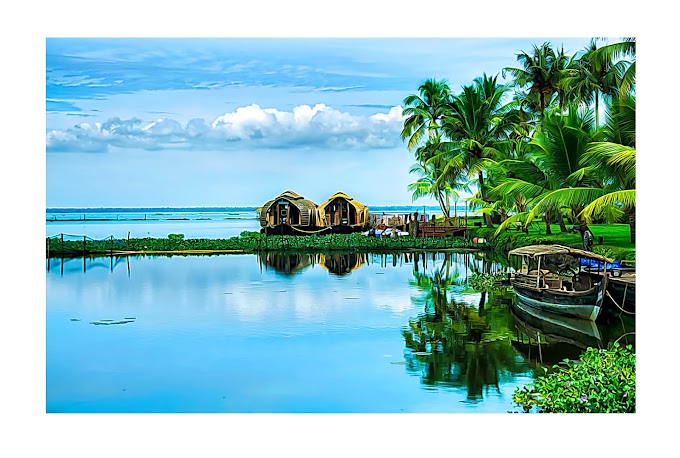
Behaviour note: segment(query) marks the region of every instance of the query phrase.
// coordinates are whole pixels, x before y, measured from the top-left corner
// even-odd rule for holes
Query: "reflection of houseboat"
[[[276,234],[278,235],[283,234],[289,235],[296,234],[302,235],[310,233],[314,233],[324,229],[325,225],[325,221],[319,214],[318,206],[313,202],[291,191],[286,191],[263,205],[260,212],[260,222],[262,229],[267,235]]]
[[[591,252],[558,245],[533,245],[510,250],[509,255],[522,257],[522,268],[512,276],[511,283],[516,293],[519,303],[528,307],[571,317],[595,321],[599,315],[602,307],[607,280],[606,268],[613,260]],[[591,276],[580,270],[581,259],[601,261],[604,269],[602,280],[597,281]],[[572,260],[576,259],[579,263],[571,263],[560,260],[559,256]]]
[[[342,192],[337,192],[325,202],[319,205],[319,212],[325,219],[325,226],[332,228],[333,232],[341,233],[345,233],[365,230],[368,225],[368,207]]]
[[[319,263],[331,273],[341,276],[349,273],[358,268],[367,262],[368,255],[365,253],[354,253],[350,254],[319,254]]]
[[[295,254],[288,254],[272,253],[259,254],[259,261],[267,268],[273,268],[276,272],[288,275],[293,275],[301,271],[314,264],[314,259],[313,255],[301,253]]]

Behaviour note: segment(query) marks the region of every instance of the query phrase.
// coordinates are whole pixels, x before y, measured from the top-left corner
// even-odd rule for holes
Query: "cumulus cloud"
[[[47,133],[47,151],[104,152],[113,146],[123,148],[141,148],[151,150],[174,148],[191,149],[226,148],[235,145],[270,148],[292,148],[304,146],[331,148],[387,148],[399,144],[404,117],[400,106],[393,107],[386,113],[376,113],[370,116],[360,116],[337,110],[324,104],[296,106],[292,111],[281,111],[275,108],[262,108],[254,103],[219,116],[211,122],[200,119],[192,119],[184,126],[172,119],[162,118],[147,124],[136,118],[125,120],[111,118],[103,123],[81,123],[68,130],[52,130]]]

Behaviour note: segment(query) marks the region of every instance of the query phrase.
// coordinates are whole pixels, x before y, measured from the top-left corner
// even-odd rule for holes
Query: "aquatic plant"
[[[589,348],[581,356],[579,361],[564,360],[564,368],[557,365],[553,366],[554,372],[538,377],[534,383],[521,388],[516,388],[512,398],[527,413],[535,409],[539,412],[554,413],[573,413],[577,412],[604,413],[622,413],[635,412],[636,393],[635,356],[631,345],[623,347],[616,342],[610,350]]]
[[[508,279],[508,272],[498,272],[494,274],[488,273],[480,273],[473,273],[467,280],[469,286],[477,292],[489,292],[507,288],[507,286],[502,286],[500,282]]]

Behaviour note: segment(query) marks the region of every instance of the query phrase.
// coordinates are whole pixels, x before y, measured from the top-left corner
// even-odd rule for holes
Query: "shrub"
[[[168,236],[167,238],[171,240],[183,240],[184,238],[184,234],[168,234]]]
[[[630,344],[623,348],[616,342],[610,350],[588,348],[581,356],[577,363],[564,359],[565,367],[553,366],[555,372],[537,377],[534,383],[521,388],[516,388],[512,398],[526,413],[536,408],[538,412],[569,413],[579,412],[618,413],[635,412],[636,391],[635,386],[635,355]]]

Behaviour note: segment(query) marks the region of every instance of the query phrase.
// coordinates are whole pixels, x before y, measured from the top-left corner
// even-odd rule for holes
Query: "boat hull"
[[[595,321],[600,314],[603,297],[602,285],[582,293],[581,292],[570,294],[556,291],[544,290],[537,290],[523,287],[513,283],[518,302],[523,306],[537,310],[580,319]]]

